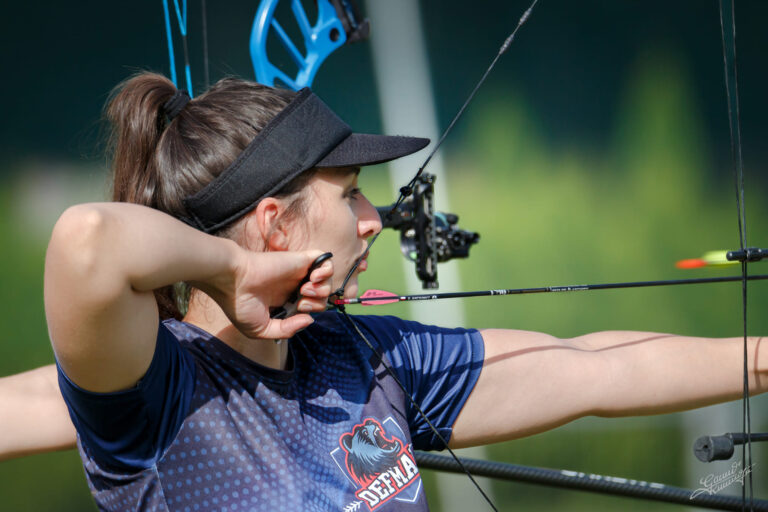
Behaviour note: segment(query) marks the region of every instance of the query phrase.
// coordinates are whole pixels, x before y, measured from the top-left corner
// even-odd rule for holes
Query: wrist
[[[215,237],[217,243],[212,259],[211,273],[199,279],[187,281],[193,286],[216,300],[233,294],[238,276],[242,274],[247,259],[245,250],[232,240],[223,238]]]

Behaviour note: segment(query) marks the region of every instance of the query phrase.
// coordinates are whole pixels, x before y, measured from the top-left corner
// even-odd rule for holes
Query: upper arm
[[[425,325],[396,318],[371,316],[367,317],[357,317],[363,328],[374,338],[407,392],[419,406],[428,419],[424,418],[417,408],[406,399],[406,415],[412,439],[417,449],[444,449],[443,444],[428,425],[429,421],[445,439],[451,435],[451,427],[475,384],[483,363],[483,342],[479,332],[462,328],[452,329]]]
[[[152,359],[158,322],[157,308],[152,291],[139,292],[133,289],[123,263],[119,245],[114,238],[120,231],[119,221],[97,205],[83,205],[71,208],[64,213],[55,226],[47,252],[45,270],[45,304],[49,332],[59,363],[70,378],[83,388],[100,392],[114,391],[132,386],[144,374]]]
[[[83,389],[62,373],[58,373],[58,383],[82,444],[93,459],[112,467],[130,470],[147,468],[155,464],[174,440],[188,413],[195,387],[196,366],[193,357],[183,348],[167,325],[161,324],[158,330],[156,348],[151,364],[136,385],[129,389],[111,393],[96,393]]]
[[[491,329],[482,331],[485,353],[482,372],[454,425],[450,446],[461,447],[512,439],[544,431],[590,413],[599,399],[597,395],[604,379],[609,378],[604,366],[605,360],[600,353],[589,350],[576,341],[559,339],[545,334],[525,331]]]

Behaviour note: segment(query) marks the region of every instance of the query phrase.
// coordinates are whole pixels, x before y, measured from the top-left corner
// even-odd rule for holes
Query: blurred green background
[[[543,0],[442,150],[451,209],[460,215],[462,227],[482,233],[470,259],[449,264],[458,268],[463,289],[540,286],[737,274],[737,268],[680,271],[673,266],[678,259],[697,257],[709,250],[737,248],[738,240],[717,5],[715,1],[574,2]],[[111,87],[137,69],[167,70],[161,2],[110,3],[86,1],[73,4],[45,2],[8,4],[0,23],[4,69],[0,156],[0,329],[0,376],[52,362],[42,307],[42,270],[46,238],[58,214],[69,204],[107,197],[107,170],[100,152],[99,111]],[[538,330],[566,338],[599,330],[633,329],[707,336],[739,335],[741,327],[740,284],[715,285],[471,299],[463,302],[469,325]],[[706,430],[706,412],[618,420],[584,419],[546,434],[490,447],[493,460],[606,474],[696,488],[696,474],[723,473],[730,462],[707,467],[694,460],[690,447],[697,435],[720,433]],[[420,4],[440,125],[445,126],[528,4],[496,0],[473,5],[453,0],[422,0]],[[768,219],[764,205],[768,101],[765,97],[768,2],[738,1],[736,12],[743,124],[748,240],[752,246],[768,246]],[[76,453],[65,452],[0,463],[0,510],[94,510]],[[381,131],[369,46],[365,43],[343,48],[329,59],[316,79],[315,90],[359,131]],[[246,43],[256,2],[208,3],[212,78],[230,74],[252,77]],[[494,483],[492,489],[502,510],[635,510],[680,508],[521,484]],[[372,255],[363,285],[400,291],[404,286],[397,235],[385,232]],[[768,332],[765,284],[749,286],[749,322],[751,335]],[[372,170],[362,173],[362,188],[375,204],[389,204],[394,197],[386,174]],[[202,86],[198,3],[189,3],[194,82]],[[767,499],[768,450],[755,444],[755,495]],[[712,409],[728,431],[741,430],[740,406]],[[753,432],[768,429],[765,396],[752,399]],[[393,304],[375,312],[409,316],[407,307]],[[433,510],[441,510],[439,494],[426,475]],[[739,494],[736,484],[722,493]],[[752,272],[767,272],[761,263]]]

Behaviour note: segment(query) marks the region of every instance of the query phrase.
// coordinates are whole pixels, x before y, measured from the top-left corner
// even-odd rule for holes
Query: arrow
[[[486,290],[476,291],[405,295],[400,295],[381,290],[368,290],[361,297],[346,299],[335,299],[331,302],[336,306],[347,305],[375,305],[409,301],[430,300],[487,296],[532,294],[539,293],[582,291],[629,288],[715,283],[742,281],[743,276],[729,276],[727,277],[720,277],[685,279],[613,283],[575,285],[509,289]],[[768,275],[754,275],[748,277],[748,280],[763,280],[768,279]]]

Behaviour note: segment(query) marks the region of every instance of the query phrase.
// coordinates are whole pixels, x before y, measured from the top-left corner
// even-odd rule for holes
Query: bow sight
[[[424,289],[433,289],[438,287],[437,274],[437,264],[456,258],[467,258],[471,246],[479,241],[479,233],[463,230],[457,226],[458,216],[452,213],[434,212],[433,201],[435,175],[422,173],[418,178],[413,189],[413,193],[398,205],[376,207],[382,219],[383,228],[390,228],[400,231],[401,251],[406,258],[415,262],[417,276],[421,280]]]

